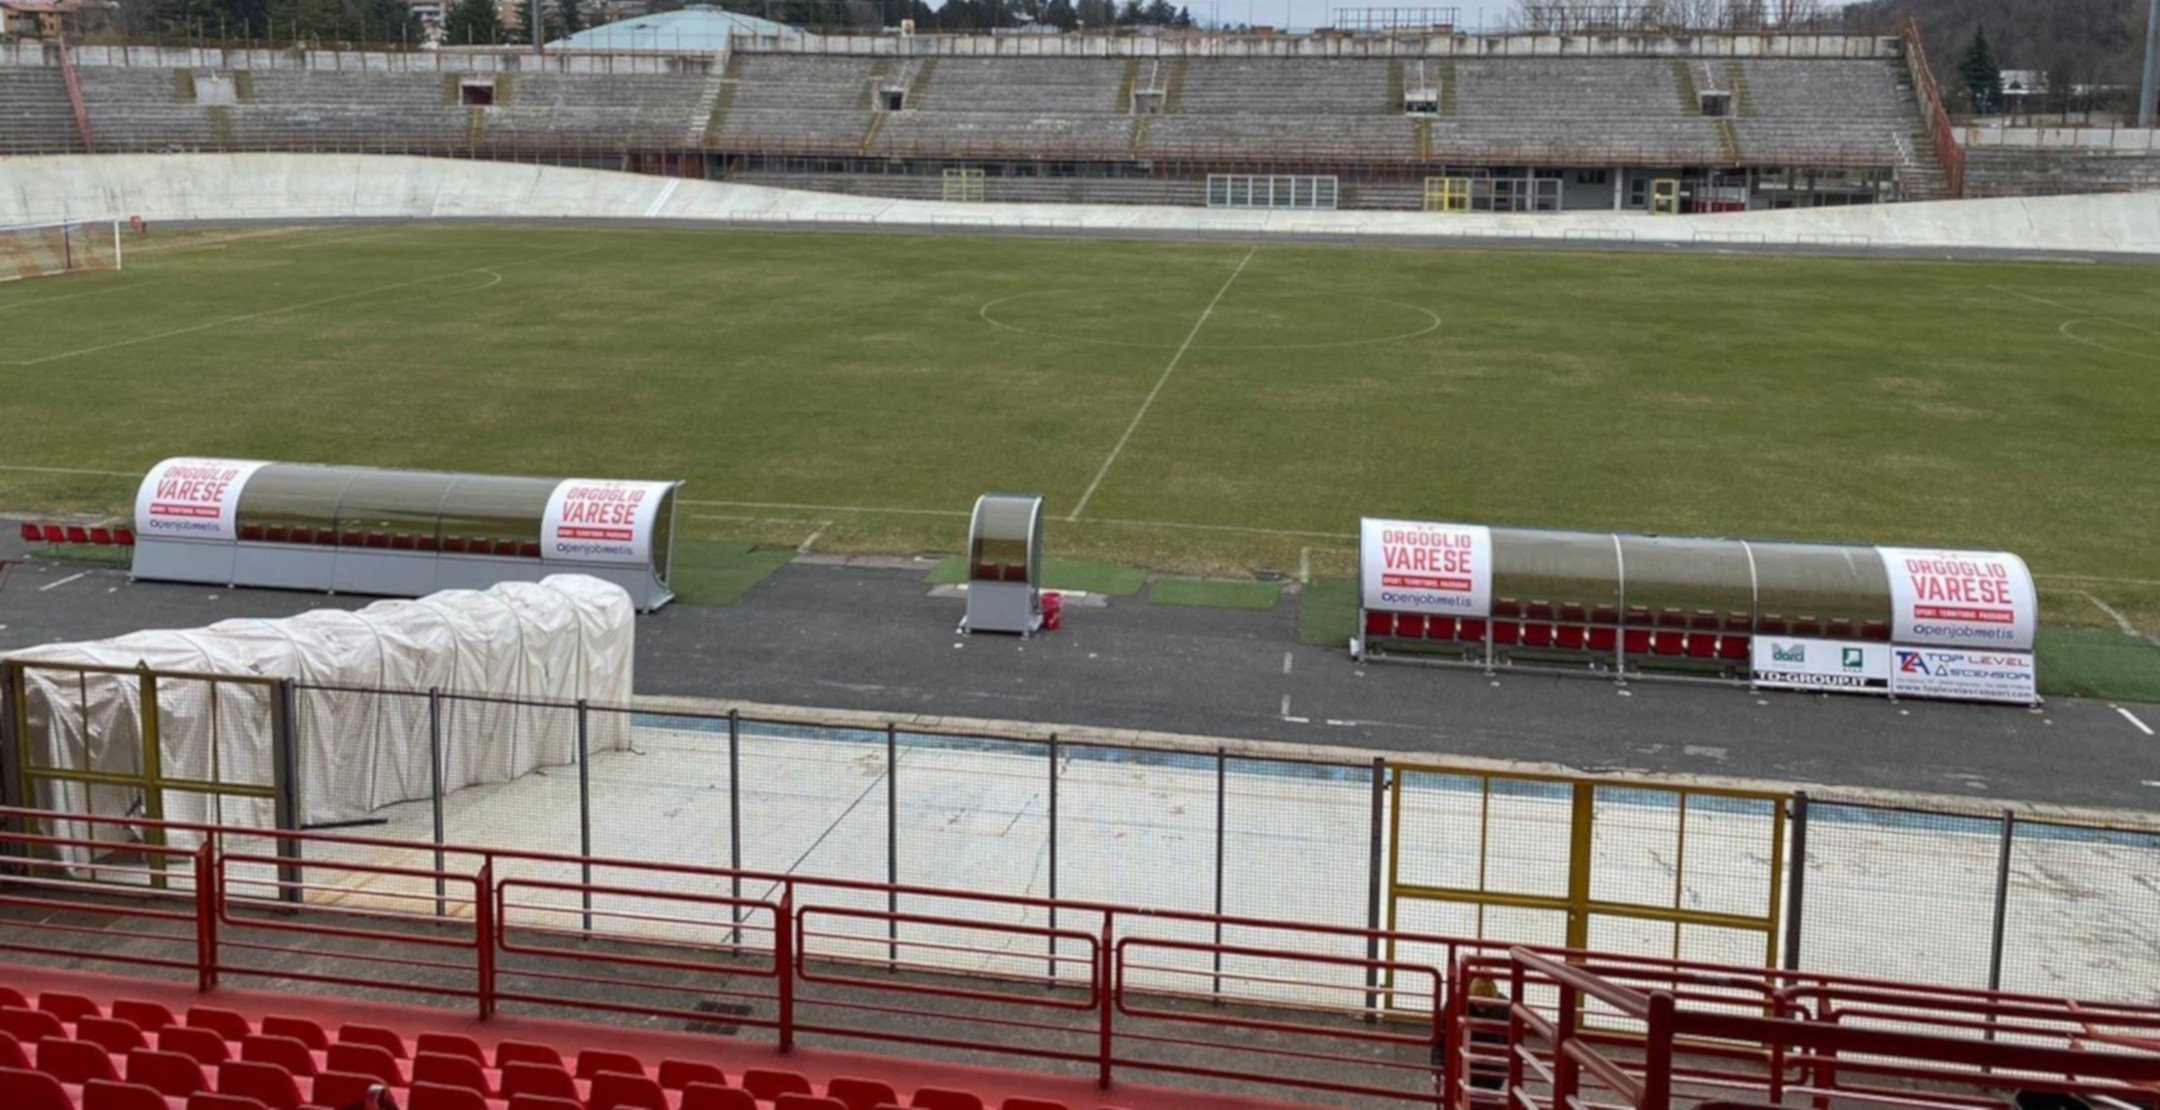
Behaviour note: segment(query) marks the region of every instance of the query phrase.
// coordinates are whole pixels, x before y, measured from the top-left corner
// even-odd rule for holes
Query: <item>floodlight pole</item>
[[[2156,95],[2160,95],[2160,0],[2150,0],[2143,75],[2138,116],[2140,128],[2149,129],[2154,126]]]
[[[544,27],[542,5],[543,0],[530,0],[529,33],[535,55],[544,55]]]

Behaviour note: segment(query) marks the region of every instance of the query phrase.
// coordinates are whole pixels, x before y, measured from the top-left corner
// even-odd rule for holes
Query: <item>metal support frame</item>
[[[277,828],[296,832],[301,826],[300,812],[301,780],[295,729],[297,718],[297,683],[290,678],[278,680],[273,688],[271,707],[274,806]],[[290,861],[279,868],[281,898],[299,904],[304,896],[302,871],[298,865],[302,852],[302,844],[289,838],[280,838],[275,851],[280,859]],[[147,712],[153,717],[156,711],[154,700]],[[216,697],[214,685],[211,697]]]
[[[1796,791],[1790,804],[1791,842],[1791,858],[1787,873],[1788,900],[1786,910],[1783,967],[1788,970],[1799,970],[1806,889],[1809,814],[1809,796],[1806,791]]]
[[[728,731],[727,753],[729,773],[729,817],[730,825],[729,848],[730,869],[737,873],[731,878],[731,896],[736,904],[731,910],[735,925],[730,934],[730,944],[741,945],[742,902],[742,880],[740,874],[742,866],[740,763],[740,711],[731,709],[727,715]]]
[[[898,884],[897,812],[899,807],[897,784],[897,726],[889,721],[886,726],[886,786],[887,808],[886,837],[886,882],[895,888]],[[897,971],[898,889],[889,889],[887,893],[888,909],[888,971]]]
[[[589,936],[592,930],[593,918],[592,870],[590,861],[593,854],[591,817],[589,704],[587,699],[581,697],[575,702],[579,809],[581,876],[585,888],[582,892],[582,930]]]
[[[2005,809],[2002,813],[1992,917],[1988,986],[1991,991],[2000,990],[2004,950],[2009,889],[2017,816],[2013,810]]]
[[[442,695],[440,687],[428,690],[429,737],[431,772],[432,837],[435,846],[434,863],[437,872],[444,872],[446,856],[443,849],[446,839],[444,808],[445,796],[444,778],[445,758],[442,730]],[[446,916],[446,880],[439,873],[435,880],[435,911],[438,918]]]

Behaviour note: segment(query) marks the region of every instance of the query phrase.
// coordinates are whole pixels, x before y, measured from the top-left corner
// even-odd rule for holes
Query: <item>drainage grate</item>
[[[742,1003],[733,1003],[704,1000],[696,1003],[693,1009],[700,1013],[717,1017],[748,1017],[752,1011],[751,1005]],[[722,1021],[694,1021],[686,1024],[686,1032],[729,1036],[738,1035],[740,1028],[739,1023]]]

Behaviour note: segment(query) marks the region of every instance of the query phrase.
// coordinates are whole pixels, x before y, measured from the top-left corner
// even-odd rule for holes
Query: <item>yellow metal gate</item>
[[[1392,930],[1726,963],[1776,964],[1787,815],[1783,794],[1416,765],[1392,765],[1390,773],[1387,927]]]
[[[942,176],[942,200],[957,202],[982,202],[985,198],[985,175],[983,170],[978,168],[944,169]]]
[[[1471,193],[1471,179],[1466,177],[1429,177],[1424,179],[1424,210],[1431,212],[1461,213],[1470,211]]]

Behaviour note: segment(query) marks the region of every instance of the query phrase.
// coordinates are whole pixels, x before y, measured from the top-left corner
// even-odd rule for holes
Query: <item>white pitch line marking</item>
[[[875,507],[744,501],[698,500],[683,499],[679,503],[685,505],[730,508],[781,509],[820,512],[840,512],[874,514],[968,517],[970,513],[966,511],[905,508],[879,508]]]
[[[1286,694],[1281,697],[1279,716],[1287,718],[1290,715],[1291,699],[1290,695]]]
[[[51,582],[40,587],[40,592],[49,591],[87,576],[88,572],[79,572],[77,573]]]
[[[2140,719],[2127,708],[2120,706],[2115,706],[2115,711],[2141,732],[2148,737],[2155,735],[2155,730]]]
[[[2153,643],[2153,638],[2144,634],[2119,612],[2091,592],[2081,590],[2077,591],[2116,623],[2120,631],[2130,638]]]
[[[493,275],[497,280],[482,288],[488,288],[502,279],[495,269],[532,264],[566,256],[594,251],[599,247],[587,247],[555,253],[517,262],[495,264],[494,268],[478,267],[373,287],[357,291],[240,315],[222,318],[146,336],[136,337],[25,360],[0,360],[0,366],[30,367],[84,355],[122,348],[198,332],[227,325],[369,296],[375,294],[477,273]]]
[[[1298,581],[1302,584],[1310,584],[1310,555],[1311,549],[1308,545],[1300,548],[1300,561]]]
[[[1293,716],[1285,715],[1281,719],[1287,723],[1311,724],[1311,718],[1304,716]],[[2148,784],[2151,785],[2160,785],[2160,784]]]
[[[1182,343],[1170,360],[1124,432],[1068,517],[1068,521],[1077,521],[1175,370],[1191,347],[1205,323],[1228,290],[1241,274],[1258,249],[1253,245],[1203,311]]]
[[[818,522],[817,526],[798,546],[795,552],[799,555],[809,553],[815,542],[822,537],[832,523],[828,521]]]
[[[1283,658],[1282,674],[1286,675],[1291,675],[1293,668],[1293,652],[1286,651]],[[1287,695],[1285,701],[1287,705]]]
[[[4,464],[0,464],[0,471],[12,471],[17,472],[108,476],[136,479],[141,478],[141,472],[124,472],[105,470]]]

